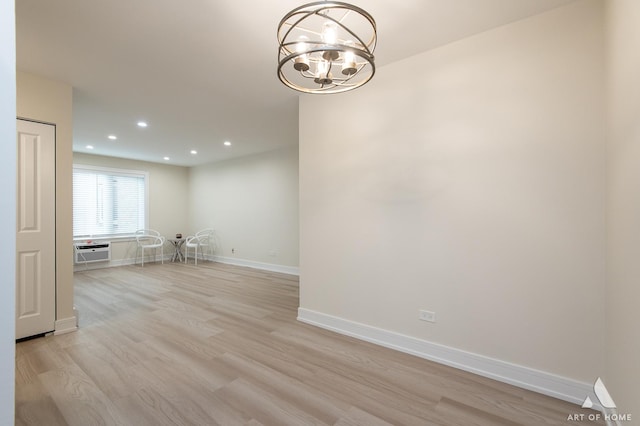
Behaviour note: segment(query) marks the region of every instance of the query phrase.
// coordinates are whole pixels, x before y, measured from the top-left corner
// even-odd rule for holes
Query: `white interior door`
[[[55,325],[55,179],[55,126],[18,119],[17,124],[17,152],[18,156],[17,173],[17,219],[16,258],[16,339],[44,333],[53,330]]]

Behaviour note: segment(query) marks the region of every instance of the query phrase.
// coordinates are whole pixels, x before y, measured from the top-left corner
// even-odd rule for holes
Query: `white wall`
[[[190,232],[209,227],[215,228],[218,245],[216,254],[226,261],[244,261],[297,268],[298,262],[298,149],[294,147],[212,164],[190,168],[189,177]]]
[[[370,84],[349,94],[333,96],[302,96],[300,103],[300,239],[301,310],[320,313],[572,379],[586,385],[604,372],[605,227],[605,172],[602,2],[587,0],[512,24],[380,68]],[[419,308],[437,312],[437,324],[418,321]]]
[[[149,221],[148,228],[155,229],[168,238],[175,237],[176,232],[187,235],[188,225],[188,168],[177,166],[96,155],[73,153],[73,164],[80,164],[148,172],[149,176]],[[114,240],[112,247],[112,264],[116,265],[134,262],[136,248],[135,241],[128,240],[119,242]],[[173,249],[168,242],[165,248],[165,256],[171,254]],[[101,263],[90,267],[106,266]],[[83,269],[85,265],[80,265],[75,269]]]
[[[610,0],[606,2],[607,52],[607,73],[609,133],[608,172],[608,232],[607,345],[607,375],[605,383],[618,407],[620,413],[632,413],[637,422],[640,415],[640,341],[638,329],[640,322],[640,263],[639,259],[640,237],[640,57],[638,53],[640,46],[640,3],[636,0]]]
[[[0,269],[2,273],[0,305],[0,374],[0,424],[9,425],[14,423],[15,343],[15,266],[16,164],[17,160],[16,149],[16,92],[15,49],[15,13],[13,0],[0,0],[0,94],[0,140],[6,141],[0,144],[0,179],[3,183],[0,187],[0,232],[3,236],[3,243],[0,247]]]
[[[17,115],[22,118],[56,124],[56,325],[56,333],[75,330],[75,320],[73,308],[73,282],[72,253],[70,249],[72,242],[72,123],[73,119],[72,94],[72,88],[69,84],[18,70],[17,77],[17,99],[16,103]]]

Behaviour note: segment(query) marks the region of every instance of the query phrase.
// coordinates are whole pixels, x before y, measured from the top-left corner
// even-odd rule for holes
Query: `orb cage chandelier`
[[[278,76],[284,84],[295,90],[306,93],[340,93],[360,87],[369,81],[375,73],[374,52],[377,40],[376,24],[372,16],[365,11],[348,3],[333,1],[318,1],[301,6],[288,13],[281,21],[278,27],[279,54],[278,59]]]

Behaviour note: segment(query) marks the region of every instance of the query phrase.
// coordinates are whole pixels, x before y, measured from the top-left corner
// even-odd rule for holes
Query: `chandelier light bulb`
[[[324,75],[328,72],[329,66],[328,62],[324,61],[320,61],[317,65],[317,77],[320,77]]]
[[[335,22],[331,21],[328,21],[323,24],[321,36],[324,43],[329,47],[335,47],[337,40],[337,26]],[[337,51],[332,50],[328,50],[323,53],[323,58],[328,61],[334,61],[338,59],[339,55]]]
[[[337,41],[337,26],[335,22],[331,21],[328,21],[323,24],[322,29],[322,39],[326,44],[331,45],[335,44]]]
[[[308,54],[305,53],[308,45],[309,38],[303,35],[298,38],[298,42],[296,44],[296,52],[300,54],[299,56],[295,58],[293,66],[295,70],[303,72],[308,71],[310,67],[309,64]]]
[[[332,76],[329,70],[330,66],[329,62],[323,60],[319,62],[318,61],[315,82],[322,85],[331,84],[332,82]]]
[[[344,55],[342,69],[342,75],[352,75],[356,73],[357,69],[357,65],[355,59],[355,55],[352,49],[344,51]],[[350,40],[344,43],[347,48],[354,48],[354,41]]]
[[[304,53],[307,48],[307,43],[309,40],[308,36],[302,35],[298,37],[298,41],[296,45],[296,52],[300,53]]]

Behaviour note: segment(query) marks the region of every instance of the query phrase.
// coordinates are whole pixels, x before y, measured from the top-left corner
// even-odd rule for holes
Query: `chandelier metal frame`
[[[377,31],[375,21],[371,15],[362,9],[348,3],[333,1],[318,1],[298,7],[285,15],[278,25],[278,36],[279,48],[277,73],[280,80],[289,87],[300,92],[324,94],[345,92],[361,86],[370,81],[375,73],[375,59],[373,54],[377,41]],[[361,30],[366,34],[358,35]]]

